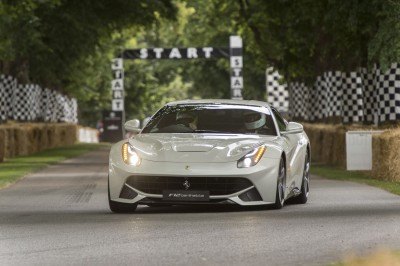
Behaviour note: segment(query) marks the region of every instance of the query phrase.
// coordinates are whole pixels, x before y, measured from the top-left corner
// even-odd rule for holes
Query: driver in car
[[[189,112],[181,111],[182,112],[178,112],[176,117],[176,121],[178,125],[183,125],[193,130],[193,131],[197,130],[197,126],[198,118],[193,112]]]
[[[262,113],[252,111],[248,111],[243,114],[243,118],[245,127],[247,133],[264,134],[271,134],[272,129],[268,128],[266,124],[266,115]]]

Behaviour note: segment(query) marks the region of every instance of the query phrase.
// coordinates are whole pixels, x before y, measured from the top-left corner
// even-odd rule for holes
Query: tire
[[[293,198],[293,203],[298,204],[304,204],[308,201],[309,191],[309,184],[310,182],[309,177],[310,163],[310,159],[308,151],[307,150],[306,156],[303,173],[302,183],[301,190],[301,194]]]
[[[284,202],[285,194],[284,196],[285,191],[286,181],[286,171],[285,164],[283,158],[282,158],[280,162],[278,177],[277,183],[276,196],[275,203],[271,206],[275,209],[280,209],[284,206]]]
[[[109,206],[110,210],[114,213],[132,213],[136,210],[137,206],[137,204],[122,203],[110,200],[110,192],[109,179],[108,181],[108,198]]]

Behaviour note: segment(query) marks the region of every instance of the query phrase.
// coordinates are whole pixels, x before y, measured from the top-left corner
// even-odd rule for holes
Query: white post
[[[243,76],[242,72],[243,66],[243,47],[242,38],[239,36],[230,36],[230,56],[231,78],[231,99],[243,99],[242,95],[243,85]]]
[[[126,137],[125,136],[125,132],[124,127],[125,120],[124,99],[125,94],[124,91],[124,72],[123,59],[121,58],[113,58],[111,67],[113,72],[112,89],[112,111],[118,112],[122,112],[122,126],[121,124],[122,132],[122,138]]]

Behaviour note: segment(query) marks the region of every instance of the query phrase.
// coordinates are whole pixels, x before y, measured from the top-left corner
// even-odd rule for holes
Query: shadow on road
[[[59,210],[55,209],[43,211],[25,210],[20,210],[4,211],[0,212],[0,225],[10,225],[17,226],[41,224],[88,224],[92,223],[125,222],[138,219],[163,220],[178,220],[182,222],[197,219],[208,219],[212,221],[217,219],[246,218],[240,213],[247,212],[253,216],[261,216],[267,219],[272,218],[275,220],[296,218],[316,220],[320,218],[341,219],[355,217],[359,218],[364,216],[366,217],[379,219],[392,216],[397,217],[400,210],[400,206],[375,207],[369,208],[365,205],[342,209],[343,208],[333,208],[329,209],[320,206],[309,208],[305,205],[290,205],[281,210],[272,210],[267,208],[253,207],[247,208],[235,206],[195,206],[190,205],[186,206],[153,207],[141,206],[133,213],[119,214],[113,214],[107,209],[101,209],[85,210],[79,209]],[[197,215],[193,216],[193,214],[200,214],[201,216]],[[219,214],[224,213],[224,215]]]

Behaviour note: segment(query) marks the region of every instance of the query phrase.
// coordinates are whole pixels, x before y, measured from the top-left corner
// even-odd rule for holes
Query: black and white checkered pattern
[[[12,115],[13,120],[24,121],[32,121],[32,110],[33,100],[31,96],[31,94],[33,90],[33,85],[28,85],[18,84],[14,92],[13,103],[13,117]]]
[[[326,91],[326,117],[340,117],[342,108],[342,89],[341,91],[342,83],[342,73],[339,71],[331,71],[324,73],[323,77],[324,81],[324,88]]]
[[[0,75],[0,122],[4,122],[8,119],[11,119],[19,121],[35,121],[58,122],[62,122],[77,123],[77,103],[76,99],[71,99],[66,96],[54,91],[47,89],[42,89],[40,86],[32,84],[18,84],[16,79],[10,76]]]
[[[41,120],[43,116],[41,110],[41,101],[42,89],[41,87],[37,85],[33,85],[32,87],[31,85],[31,93],[30,97],[32,100],[31,119],[32,121],[36,121]]]
[[[12,78],[14,77],[4,75],[0,75],[0,123],[1,121],[5,122],[8,118],[12,118],[12,108],[13,94],[17,85],[16,79]]]
[[[375,67],[372,71],[362,68],[355,72],[347,73],[337,72],[327,72],[317,78],[313,86],[308,88],[304,83],[294,82],[289,84],[290,98],[290,113],[292,117],[299,118],[310,121],[321,120],[331,117],[341,117],[344,123],[373,123],[377,124],[382,122],[400,120],[400,63],[394,63],[388,70],[383,73],[379,68]],[[274,79],[279,80],[279,75]]]
[[[308,88],[303,83],[295,82],[289,84],[290,98],[290,113],[292,117],[299,118],[310,121],[321,120],[331,117],[342,117],[343,123],[380,123],[390,121],[400,120],[400,64],[394,62],[388,70],[383,73],[379,68],[375,67],[372,71],[362,68],[355,72],[348,73],[334,72],[326,72],[322,76],[317,78],[313,87]]]
[[[358,71],[360,74],[362,79],[363,93],[363,102],[364,122],[367,123],[376,123],[378,122],[377,111],[377,91],[375,90],[374,81],[374,75],[371,71],[370,73],[366,68],[362,68]]]
[[[400,64],[394,62],[388,70],[384,73],[378,69],[376,69],[375,74],[375,89],[377,92],[377,114],[380,122],[392,121],[396,120],[400,120]]]
[[[278,110],[282,112],[288,112],[289,108],[289,92],[287,87],[286,84],[280,84],[279,80],[280,80],[281,77],[278,72],[274,71],[271,70],[271,69],[267,71],[267,82],[266,86],[267,90],[267,100],[270,105]]]
[[[44,121],[49,122],[58,122],[57,116],[58,114],[58,106],[56,96],[57,96],[57,92],[54,91],[49,89],[46,89],[46,96],[45,94],[46,100],[46,107],[44,115]]]
[[[322,76],[318,76],[315,82],[313,89],[316,97],[315,106],[316,111],[314,115],[316,119],[321,120],[327,117],[328,109],[328,93],[325,81]]]
[[[305,120],[310,120],[310,103],[311,105],[310,96],[310,90],[304,83],[298,82],[292,82],[294,83],[289,83],[290,103],[289,107],[290,111],[290,115],[295,118]]]
[[[342,117],[344,123],[359,122],[363,122],[364,117],[363,94],[363,86],[361,76],[361,74],[357,72],[351,72],[349,73],[343,73],[342,76],[343,77],[342,82],[343,93],[342,98]]]

